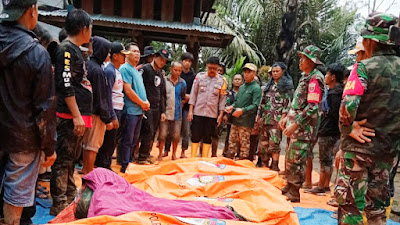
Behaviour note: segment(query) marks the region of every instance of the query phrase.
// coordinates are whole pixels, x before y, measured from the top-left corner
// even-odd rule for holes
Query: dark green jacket
[[[245,127],[253,128],[255,119],[257,112],[257,110],[261,100],[261,88],[256,81],[253,81],[249,83],[244,83],[239,89],[236,99],[235,103],[233,105],[235,111],[236,108],[240,108],[243,110],[243,114],[239,118],[233,117],[232,124]]]

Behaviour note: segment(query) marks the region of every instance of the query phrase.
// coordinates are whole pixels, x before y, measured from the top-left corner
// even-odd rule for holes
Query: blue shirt
[[[133,90],[138,96],[141,100],[146,101],[147,101],[147,97],[145,88],[143,83],[143,79],[140,73],[133,66],[128,63],[124,63],[119,69],[120,70],[123,81],[124,82],[128,84],[131,84]],[[133,115],[142,115],[143,111],[141,107],[137,104],[130,100],[126,94],[124,96],[124,107],[128,114]]]

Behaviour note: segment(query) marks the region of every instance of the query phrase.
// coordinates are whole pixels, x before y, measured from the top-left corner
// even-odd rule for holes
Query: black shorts
[[[206,144],[211,144],[212,142],[212,138],[215,134],[216,129],[217,125],[217,120],[216,118],[212,118],[199,116],[193,116],[193,122],[192,120],[191,130],[192,134],[191,141],[194,143],[198,143],[201,141]]]

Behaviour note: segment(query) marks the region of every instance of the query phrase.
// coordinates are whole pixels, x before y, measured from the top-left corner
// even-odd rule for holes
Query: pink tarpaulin
[[[236,220],[236,219],[232,211],[224,207],[212,206],[205,202],[177,200],[170,200],[161,198],[157,198],[145,192],[134,187],[123,178],[119,176],[115,173],[109,170],[101,168],[97,168],[90,173],[83,177],[89,187],[94,191],[89,208],[88,217],[104,215],[118,216],[126,213],[140,211],[145,211],[161,213],[174,216],[187,217],[225,219]]]

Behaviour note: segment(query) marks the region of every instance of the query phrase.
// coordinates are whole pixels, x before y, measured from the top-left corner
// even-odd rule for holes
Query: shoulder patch
[[[308,86],[308,90],[307,99],[308,103],[320,103],[321,101],[322,94],[321,87],[320,87],[317,79],[316,78],[312,78],[309,83]]]
[[[360,81],[357,73],[358,67],[358,63],[356,63],[353,68],[346,84],[345,88],[343,92],[343,97],[347,95],[363,95],[364,91],[364,87],[362,85]]]

